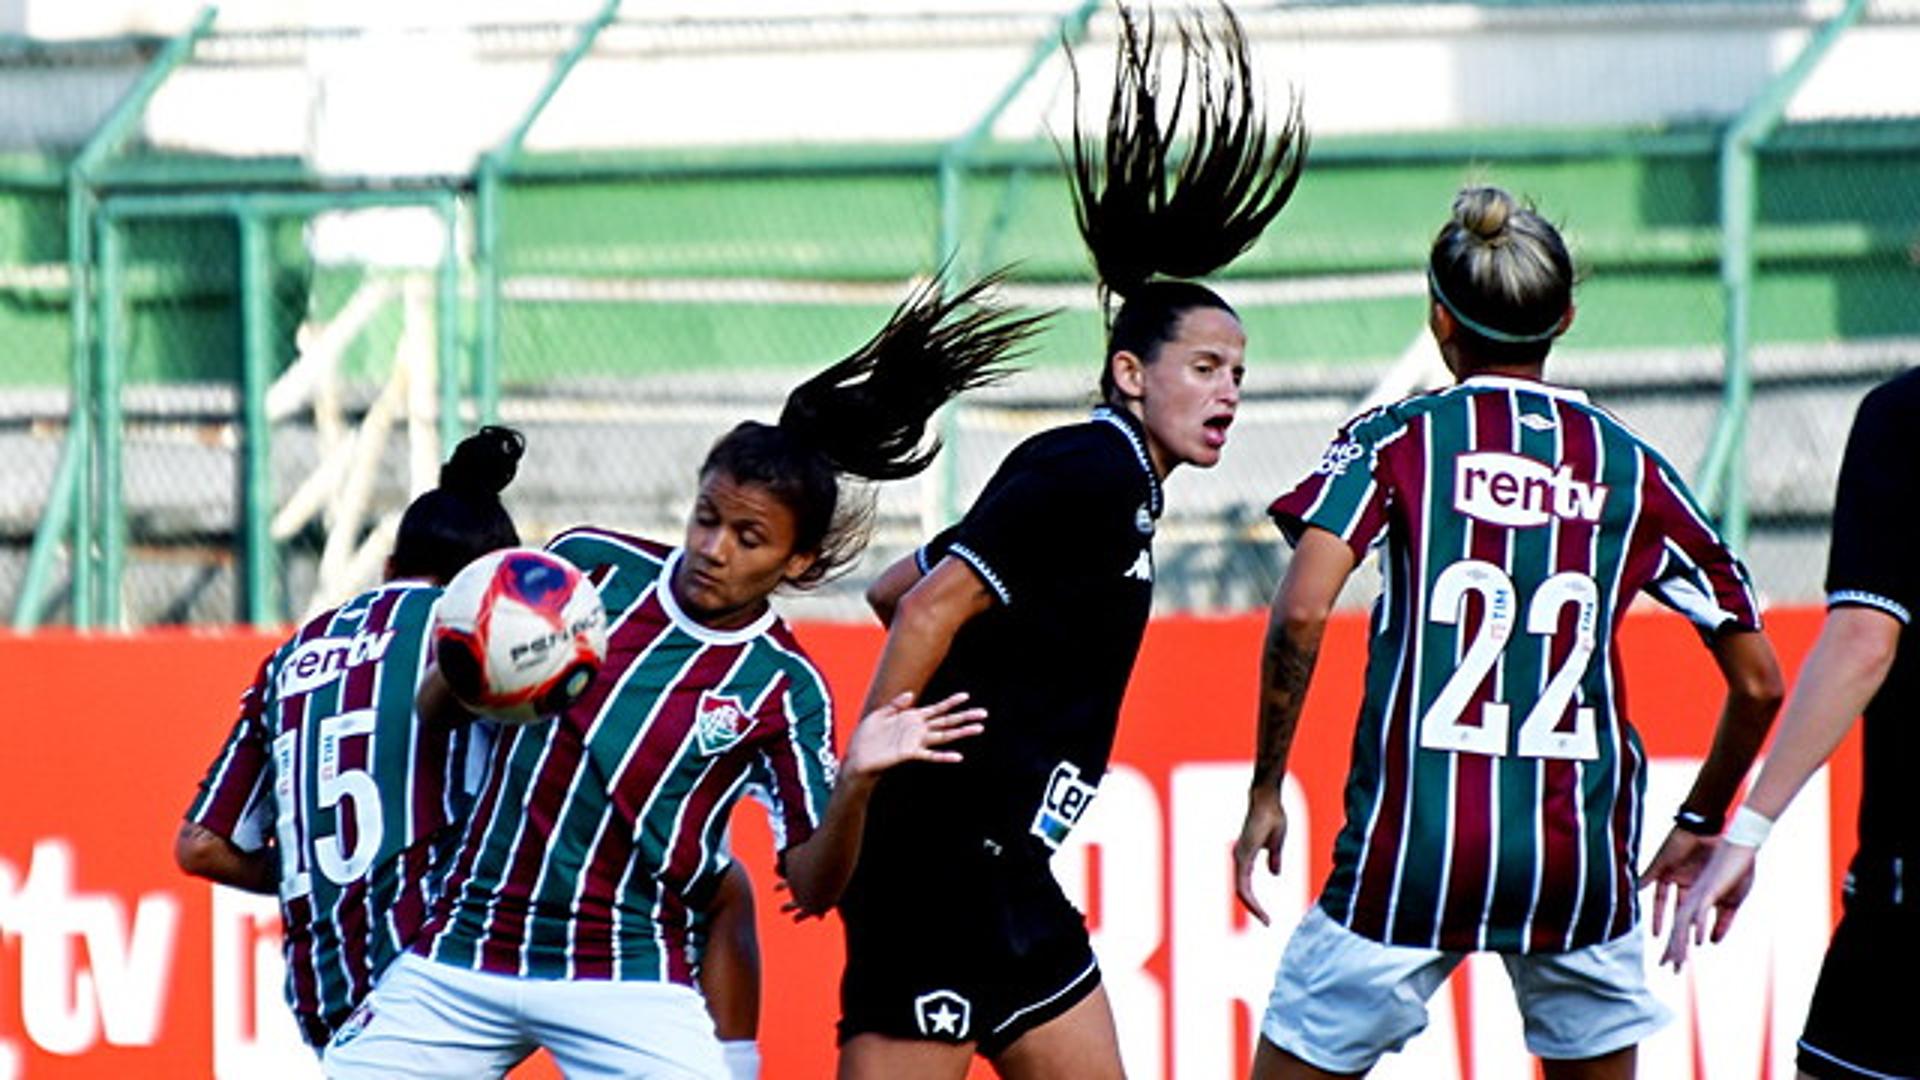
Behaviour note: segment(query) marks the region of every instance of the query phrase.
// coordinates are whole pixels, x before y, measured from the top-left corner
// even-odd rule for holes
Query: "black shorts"
[[[862,1034],[977,1045],[977,1053],[994,1058],[1025,1033],[1066,1012],[1100,986],[1100,976],[1081,913],[1066,900],[1045,861],[992,852],[982,841],[946,845],[943,853],[922,848],[890,858],[887,851],[866,851],[840,908],[846,936],[846,966],[841,985],[840,1042]]]
[[[1920,905],[1849,903],[1832,939],[1814,993],[1796,1061],[1801,1071],[1823,1080],[1852,1080],[1856,1078],[1920,1077],[1920,1041],[1914,1037],[1915,1003],[1913,987],[1903,980],[1920,965]]]

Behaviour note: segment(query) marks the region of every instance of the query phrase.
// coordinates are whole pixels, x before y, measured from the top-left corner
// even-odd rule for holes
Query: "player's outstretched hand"
[[[914,694],[904,691],[863,718],[851,734],[842,767],[843,772],[857,776],[872,776],[905,761],[959,762],[963,755],[946,747],[953,742],[981,733],[986,712],[985,708],[962,708],[969,696],[962,691],[930,705],[913,706]]]
[[[1253,871],[1260,854],[1265,853],[1268,872],[1276,876],[1280,871],[1280,857],[1287,829],[1287,819],[1277,787],[1269,789],[1263,787],[1249,792],[1247,813],[1240,835],[1233,848],[1236,873],[1236,893],[1241,904],[1264,925],[1270,924],[1270,919],[1255,895],[1253,888]]]
[[[1678,971],[1684,963],[1690,946],[1706,941],[1719,943],[1730,930],[1739,907],[1750,891],[1754,878],[1755,847],[1719,841],[1712,844],[1713,850],[1710,858],[1688,888],[1682,890],[1669,937],[1661,961]]]
[[[1669,905],[1682,903],[1706,864],[1717,840],[1676,828],[1671,830],[1651,862],[1638,878],[1640,889],[1652,884],[1655,890],[1652,908],[1652,935],[1659,937]]]

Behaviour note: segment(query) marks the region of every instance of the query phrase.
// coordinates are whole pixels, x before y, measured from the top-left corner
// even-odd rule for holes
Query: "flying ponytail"
[[[1215,292],[1193,281],[1224,267],[1252,246],[1292,196],[1305,166],[1308,138],[1298,97],[1291,98],[1278,131],[1271,133],[1261,108],[1250,47],[1238,18],[1222,3],[1218,19],[1186,15],[1165,32],[1149,11],[1142,23],[1124,4],[1120,7],[1115,79],[1103,142],[1096,146],[1080,128],[1078,69],[1071,170],[1076,223],[1094,263],[1109,331],[1108,357],[1125,349],[1151,362],[1183,313],[1199,306],[1233,311]],[[1173,162],[1183,123],[1191,125],[1184,156]],[[1115,399],[1109,364],[1102,374],[1102,398]],[[1173,67],[1171,88],[1163,84],[1163,67]],[[1177,46],[1177,58],[1164,62],[1163,51]]]
[[[961,392],[995,382],[1010,372],[1009,363],[1050,314],[1021,314],[984,302],[983,295],[1002,280],[996,272],[945,298],[937,276],[908,297],[871,341],[790,391],[777,425],[745,421],[717,441],[700,468],[702,477],[718,469],[737,481],[764,486],[789,508],[795,517],[795,551],[817,554],[806,573],[787,583],[800,589],[818,585],[849,565],[865,547],[872,523],[870,502],[840,499],[841,475],[876,481],[903,479],[922,471],[939,450],[938,440],[927,442],[926,423],[941,406]]]

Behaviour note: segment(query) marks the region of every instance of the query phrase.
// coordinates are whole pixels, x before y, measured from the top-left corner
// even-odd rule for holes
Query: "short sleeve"
[[[1061,538],[1075,535],[1101,485],[1094,477],[1084,477],[1078,482],[1069,481],[1063,458],[1026,463],[1015,466],[991,482],[947,540],[944,554],[968,564],[1003,605],[1010,605],[1058,570],[1055,565],[1065,549]]]
[[[1920,514],[1920,436],[1920,411],[1911,407],[1920,400],[1920,382],[1910,375],[1870,393],[1858,409],[1845,450],[1836,491],[1826,584],[1829,606],[1856,605],[1880,608],[1906,625],[1920,606],[1920,564],[1911,551],[1920,534],[1915,514]]]
[[[915,566],[922,576],[928,574],[946,555],[958,530],[958,524],[944,529],[914,551]]]
[[[762,744],[750,766],[746,785],[767,808],[776,850],[782,851],[811,837],[824,819],[834,781],[837,762],[833,747],[831,707],[825,685],[805,677],[796,679],[776,697],[783,716],[782,734]]]
[[[1369,413],[1351,423],[1327,446],[1313,470],[1293,488],[1273,501],[1268,512],[1290,543],[1297,543],[1307,526],[1319,527],[1341,538],[1354,553],[1356,560],[1363,559],[1386,526],[1389,490],[1377,474],[1380,467],[1378,444],[1368,429],[1378,425],[1367,423],[1382,414]]]
[[[1711,635],[1727,629],[1760,629],[1760,606],[1747,568],[1716,531],[1679,477],[1657,456],[1648,453],[1641,482],[1648,516],[1657,524],[1659,549],[1655,568],[1643,591],[1691,620],[1701,633]]]
[[[270,751],[262,718],[269,687],[269,658],[260,667],[252,684],[242,696],[239,714],[228,737],[200,783],[198,793],[185,815],[187,820],[225,838],[244,851],[257,851],[264,847],[273,827],[273,809],[270,795]]]

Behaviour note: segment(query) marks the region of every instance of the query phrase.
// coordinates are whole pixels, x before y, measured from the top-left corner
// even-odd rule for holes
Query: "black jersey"
[[[1863,884],[1920,868],[1920,787],[1912,782],[1913,769],[1920,768],[1920,726],[1914,722],[1920,706],[1920,646],[1912,620],[1920,610],[1920,562],[1912,553],[1920,538],[1920,369],[1914,369],[1875,388],[1862,402],[1851,430],[1837,488],[1827,580],[1829,608],[1845,605],[1870,606],[1894,616],[1903,626],[1893,667],[1865,711],[1863,783],[1859,822],[1860,851],[1854,862],[1855,877]]]
[[[965,562],[997,598],[992,607],[964,625],[922,696],[929,702],[961,689],[989,711],[984,734],[956,745],[963,763],[902,766],[882,776],[869,814],[868,842],[917,844],[942,837],[1045,857],[1058,847],[1090,802],[1113,748],[1118,712],[1150,611],[1153,568],[1151,537],[1162,506],[1161,488],[1148,456],[1144,432],[1132,414],[1101,407],[1088,422],[1050,430],[1026,440],[1009,455],[960,523],[937,536],[918,554],[924,571],[947,557]]]

